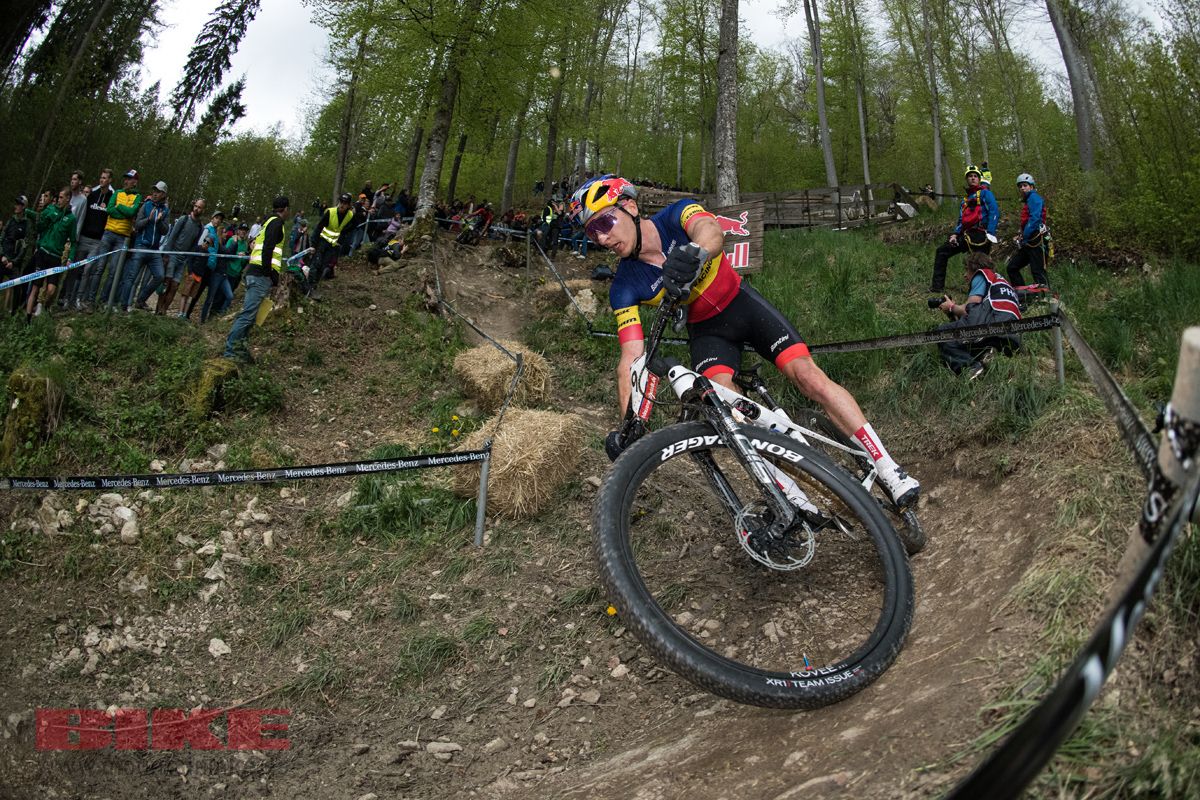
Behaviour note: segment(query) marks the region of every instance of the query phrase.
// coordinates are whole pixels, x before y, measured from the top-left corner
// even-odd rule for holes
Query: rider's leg
[[[919,483],[902,469],[892,457],[850,393],[827,376],[808,355],[800,355],[777,366],[803,394],[821,405],[829,417],[842,431],[858,440],[874,461],[880,478],[899,505],[907,505],[915,501],[919,492]]]

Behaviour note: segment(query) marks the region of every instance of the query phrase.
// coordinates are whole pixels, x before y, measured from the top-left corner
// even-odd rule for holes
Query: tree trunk
[[[971,157],[969,133],[967,125],[963,124],[961,127],[961,132],[962,138],[964,163],[968,165],[974,163]]]
[[[458,176],[468,137],[466,133],[462,133],[460,137],[457,149],[453,163],[449,183],[447,189],[447,201],[454,202]]]
[[[420,149],[424,136],[424,128],[422,122],[418,121],[415,126],[413,133],[413,137],[410,145],[408,162],[406,168],[406,178],[404,188],[407,194],[411,197],[414,185],[416,168],[419,156]]]
[[[825,167],[827,184],[831,187],[837,187],[838,181],[832,151],[832,147],[826,111],[823,70],[823,58],[820,37],[820,26],[819,11],[816,0],[803,0],[805,18],[809,33],[810,45],[813,60],[819,128]]]
[[[683,185],[683,162],[684,132],[681,125],[678,136],[677,147],[677,168],[675,185],[677,189],[682,189]]]
[[[432,219],[444,159],[445,149],[461,78],[461,64],[474,33],[476,21],[484,0],[469,0],[460,19],[460,23],[449,51],[440,95],[431,126],[425,163],[421,177],[416,216]]]
[[[556,77],[549,111],[547,116],[548,126],[546,157],[544,175],[544,197],[548,199],[552,196],[552,186],[556,180],[555,171],[558,142],[558,126],[565,81],[566,45],[565,40],[561,45],[559,53],[555,63],[558,73]],[[554,68],[550,74],[554,75]]]
[[[1046,0],[1046,5],[1052,26],[1059,42],[1071,90],[1077,137],[1077,143],[1081,168],[1085,171],[1092,171],[1094,167],[1094,154],[1093,111],[1082,60],[1077,44],[1069,29],[1059,0]]]
[[[718,79],[714,142],[717,204],[722,206],[740,203],[737,169],[737,130],[738,98],[737,62],[738,40],[738,0],[722,0],[719,53],[717,71]]]
[[[871,182],[866,114],[865,110],[863,84],[861,80],[856,80],[856,98],[860,129],[860,140],[864,185],[870,186]],[[866,191],[868,201],[873,200],[872,190],[868,187]]]
[[[501,213],[507,212],[513,205],[514,185],[519,152],[519,148],[523,132],[525,113],[524,106],[516,118],[512,137],[509,146],[501,202]]]
[[[928,0],[923,0],[921,5],[925,44],[925,51],[931,100],[931,120],[933,132],[933,156],[934,190],[935,194],[940,196],[947,187],[943,187],[941,166],[944,159],[941,137],[940,109],[936,78],[934,54],[928,9]]]
[[[361,66],[365,53],[368,29],[365,25],[358,38],[357,49],[347,90],[344,110],[339,131],[340,137],[338,153],[333,182],[333,203],[342,194],[346,168],[352,141],[351,130],[355,112],[356,95]],[[368,5],[368,15],[374,2]]]

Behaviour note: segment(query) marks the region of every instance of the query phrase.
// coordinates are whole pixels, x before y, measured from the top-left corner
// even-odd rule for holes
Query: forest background
[[[1200,44],[1200,1],[1161,0],[1154,23],[1115,0],[788,0],[781,8],[803,22],[805,34],[776,49],[743,38],[733,50],[720,34],[737,15],[737,3],[696,0],[439,0],[329,0],[300,7],[329,32],[328,86],[297,87],[292,76],[276,73],[279,91],[295,95],[302,136],[287,138],[275,130],[237,132],[247,75],[231,75],[230,63],[262,0],[222,0],[196,37],[177,85],[144,84],[142,58],[160,29],[160,5],[152,0],[15,0],[9,30],[0,37],[0,186],[11,195],[64,184],[71,168],[83,168],[90,183],[100,166],[138,167],[149,180],[167,180],[176,204],[203,194],[211,207],[265,210],[274,194],[288,193],[299,208],[370,181],[394,180],[429,200],[471,192],[503,206],[540,204],[531,187],[579,170],[611,171],[709,194],[733,165],[741,192],[894,181],[951,195],[959,188],[964,164],[988,160],[996,177],[996,193],[1015,209],[1014,175],[1031,171],[1048,197],[1057,238],[1081,244],[1196,256],[1200,249]],[[1046,71],[1032,55],[1030,31],[1053,32],[1065,70]],[[732,135],[723,135],[719,111],[732,109]],[[719,78],[721,53],[731,67]]]

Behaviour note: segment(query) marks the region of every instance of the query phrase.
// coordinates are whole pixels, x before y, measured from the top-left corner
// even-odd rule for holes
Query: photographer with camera
[[[984,252],[972,252],[965,261],[965,274],[969,287],[966,302],[957,305],[949,295],[928,299],[929,309],[941,309],[952,320],[937,327],[939,331],[1003,322],[1022,319],[1016,292],[1008,282],[994,271],[992,258]],[[1002,336],[992,336],[971,340],[942,342],[938,344],[941,358],[952,371],[972,381],[984,374],[988,362],[997,349],[1009,354],[1020,348],[1021,342],[1018,333]]]

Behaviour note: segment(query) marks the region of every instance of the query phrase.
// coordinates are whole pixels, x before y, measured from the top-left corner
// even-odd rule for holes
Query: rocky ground
[[[930,544],[913,562],[917,599],[915,626],[897,663],[877,683],[844,703],[812,713],[788,713],[741,707],[701,692],[658,666],[606,611],[591,558],[587,519],[607,462],[599,442],[611,422],[611,370],[587,383],[563,381],[548,407],[582,413],[589,430],[579,470],[559,487],[549,510],[532,520],[489,520],[485,548],[472,547],[470,519],[448,525],[453,535],[416,543],[338,527],[359,501],[352,481],[337,480],[213,489],[5,497],[3,509],[11,525],[39,531],[54,544],[3,580],[0,706],[5,715],[0,752],[0,797],[315,797],[319,798],[564,797],[639,798],[710,797],[783,798],[932,796],[973,766],[972,744],[989,723],[980,710],[1026,661],[1039,623],[1007,598],[1034,561],[1037,535],[1053,523],[1063,486],[1052,462],[980,448],[955,460],[900,453],[928,488],[922,509]],[[478,408],[430,378],[426,392],[448,407],[392,393],[397,372],[415,368],[386,354],[397,338],[408,336],[406,305],[428,285],[429,269],[415,263],[380,276],[353,264],[325,289],[326,302],[308,311],[305,348],[284,349],[267,334],[256,338],[261,367],[287,375],[285,407],[261,433],[262,467],[281,457],[294,464],[347,460],[396,442],[430,449],[429,430],[447,413],[479,423]],[[287,750],[38,752],[33,745],[34,708],[285,708]],[[446,255],[441,279],[454,305],[492,335],[516,339],[534,312],[534,292],[549,276],[535,261],[532,271],[499,266],[471,250]],[[179,471],[220,468],[227,452],[218,444],[197,461],[162,452],[152,468]],[[449,482],[444,470],[425,473],[416,491],[433,507]],[[560,259],[569,278],[583,279],[595,260]],[[993,505],[986,518],[968,514],[985,497]]]

